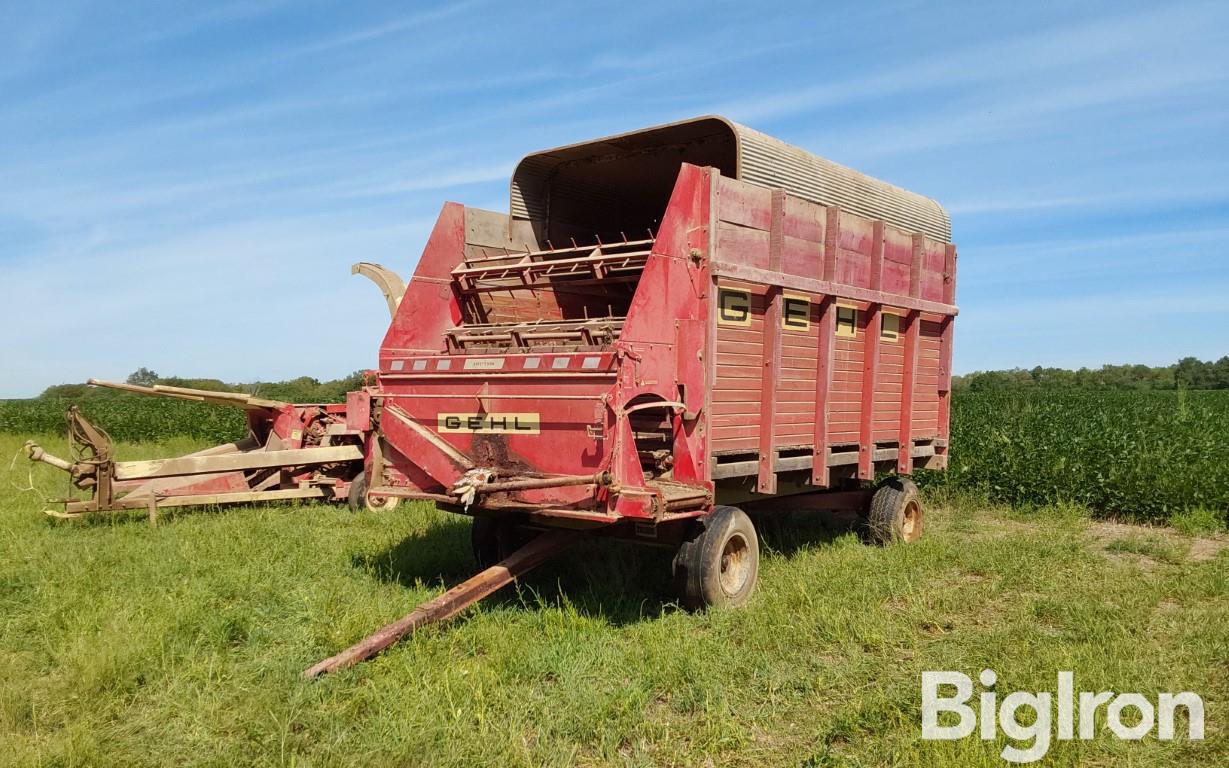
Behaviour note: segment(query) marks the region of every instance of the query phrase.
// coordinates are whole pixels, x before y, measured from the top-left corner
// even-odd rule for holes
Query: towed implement
[[[65,499],[63,512],[47,512],[54,517],[71,518],[91,513],[146,509],[153,519],[159,507],[248,503],[300,499],[347,500],[353,478],[361,471],[363,434],[346,428],[344,405],[296,405],[247,395],[158,385],[150,387],[93,380],[88,384],[139,394],[208,403],[245,410],[249,434],[243,439],[180,457],[145,461],[115,461],[111,439],[73,406],[67,415],[71,460],[54,457],[33,441],[25,443],[28,457],[66,471],[75,487],[90,493],[90,499]]]
[[[261,443],[239,455],[362,446],[350,463],[297,465],[285,482],[335,499],[348,479],[351,504],[378,509],[398,499],[422,500],[470,517],[479,574],[353,647],[305,672],[310,677],[367,658],[422,624],[453,615],[584,536],[618,537],[675,549],[674,578],[685,606],[738,606],[751,596],[758,574],[758,536],[748,512],[853,510],[862,515],[872,540],[913,542],[922,532],[922,509],[909,473],[947,466],[956,261],[948,216],[937,202],[868,177],[719,117],[705,117],[530,154],[513,171],[509,214],[445,203],[409,283],[377,264],[354,266],[379,284],[392,315],[370,386],[349,394],[324,432],[338,440],[308,446]],[[308,418],[300,405],[261,410],[261,424]]]

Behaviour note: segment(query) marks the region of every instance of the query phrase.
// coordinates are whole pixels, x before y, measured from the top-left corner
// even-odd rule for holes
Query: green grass
[[[31,479],[23,459],[7,469],[22,440],[0,439],[0,765],[773,765],[1000,765],[1000,742],[920,742],[920,672],[928,669],[997,670],[1002,690],[1054,690],[1057,670],[1074,669],[1078,689],[1155,692],[1194,690],[1208,703],[1206,741],[1120,743],[1105,733],[1093,742],[1055,743],[1048,765],[1213,765],[1229,761],[1225,727],[1229,712],[1229,550],[1166,530],[1101,525],[1072,505],[1026,515],[985,507],[949,490],[916,546],[866,547],[852,534],[765,520],[760,586],[744,610],[696,615],[676,610],[668,586],[669,552],[609,544],[585,546],[444,626],[427,629],[370,663],[309,684],[298,673],[472,573],[466,520],[412,504],[379,515],[310,504],[167,513],[155,529],[138,516],[67,524],[43,518],[38,496],[13,489]],[[61,490],[62,475],[42,466],[33,473],[34,486],[48,497]],[[1106,540],[1161,541],[1171,557],[1157,559]],[[121,446],[122,456],[173,454],[193,447],[186,442],[171,446]]]

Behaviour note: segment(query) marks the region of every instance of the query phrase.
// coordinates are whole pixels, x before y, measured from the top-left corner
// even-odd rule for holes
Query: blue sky
[[[240,380],[338,376],[372,364],[388,318],[376,287],[348,271],[354,260],[378,261],[409,276],[443,200],[506,211],[508,175],[517,158],[530,151],[699,114],[721,113],[824,156],[941,200],[949,209],[961,254],[956,369],[1173,361],[1182,356],[1219,357],[1229,348],[1229,3],[722,3],[514,4],[478,1],[447,5],[374,3],[80,3],[0,3],[0,396],[27,396],[53,383],[123,376],[142,365],[162,373]]]

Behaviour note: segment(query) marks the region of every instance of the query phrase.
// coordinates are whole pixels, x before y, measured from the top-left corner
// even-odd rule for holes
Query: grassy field
[[[1211,765],[1229,762],[1229,550],[1225,539],[1096,521],[1071,504],[1018,513],[951,498],[934,498],[923,541],[907,547],[868,548],[851,533],[764,519],[761,584],[749,607],[697,616],[676,609],[667,588],[669,553],[614,545],[587,545],[447,625],[426,630],[374,661],[318,682],[302,682],[298,673],[471,573],[467,521],[412,504],[379,515],[308,504],[165,514],[156,529],[139,516],[89,523],[57,523],[41,516],[41,497],[62,492],[62,474],[9,461],[21,439],[5,435],[0,444],[0,745],[0,765],[797,765],[1000,765],[1001,741],[920,742],[920,674],[922,670],[998,671],[1000,690],[1054,690],[1057,670],[1074,670],[1078,690],[1195,691],[1207,702],[1207,740],[1120,742],[1104,732],[1094,741],[1054,743],[1047,765]],[[197,446],[182,440],[155,445],[120,445],[121,458],[178,454]]]

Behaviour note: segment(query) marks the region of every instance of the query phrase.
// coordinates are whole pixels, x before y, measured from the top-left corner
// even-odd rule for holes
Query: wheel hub
[[[720,565],[720,583],[723,591],[730,596],[736,595],[743,589],[750,575],[750,558],[748,541],[740,534],[735,534],[726,541],[722,551]]]
[[[920,536],[920,522],[921,514],[920,505],[915,499],[906,505],[903,514],[902,527],[902,537],[907,542],[913,542]]]

